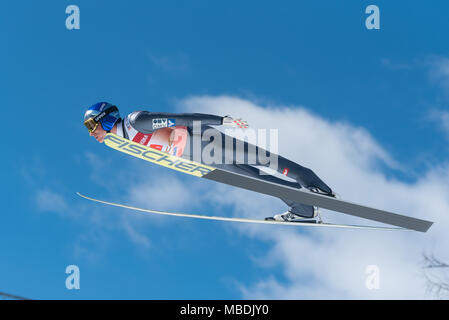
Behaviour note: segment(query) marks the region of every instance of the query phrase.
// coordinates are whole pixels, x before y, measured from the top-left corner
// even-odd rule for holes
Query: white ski
[[[395,231],[401,230],[406,231],[410,231],[409,229],[384,227],[353,225],[347,225],[324,223],[298,222],[287,222],[267,220],[243,218],[224,217],[200,215],[196,214],[180,213],[160,211],[141,208],[107,201],[96,199],[77,192],[77,195],[88,200],[113,206],[149,213],[162,215],[183,217],[201,219],[221,221],[250,223],[265,224],[274,224],[288,226],[298,226],[321,227],[356,229],[384,230]]]

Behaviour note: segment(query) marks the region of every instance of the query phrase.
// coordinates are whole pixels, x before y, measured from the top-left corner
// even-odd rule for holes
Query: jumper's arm
[[[184,126],[192,128],[194,121],[200,121],[202,126],[205,125],[223,125],[223,117],[214,115],[197,113],[156,113],[144,111],[138,111],[130,115],[130,123],[137,131],[144,133],[151,133],[161,128],[177,126]]]

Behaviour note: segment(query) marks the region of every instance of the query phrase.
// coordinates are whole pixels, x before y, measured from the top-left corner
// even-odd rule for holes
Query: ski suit
[[[178,156],[214,167],[276,183],[296,188],[318,189],[323,193],[331,195],[332,191],[313,171],[283,157],[272,154],[268,151],[246,142],[224,134],[213,126],[219,126],[223,124],[223,117],[209,114],[191,113],[178,114],[174,113],[160,113],[144,111],[136,111],[119,120],[117,127],[117,134],[122,137],[147,146]],[[214,159],[220,158],[213,163],[207,163],[195,156],[194,143],[194,134],[199,141],[200,153],[209,145],[209,150],[213,146],[223,149],[225,145],[231,152],[224,151]],[[251,157],[252,153],[258,154],[263,151],[267,156],[277,156],[277,167],[275,168],[281,177],[269,174],[261,174],[259,167],[266,167],[270,164],[260,162],[258,157]],[[308,218],[314,217],[314,207],[286,199],[282,199],[289,207],[289,212]],[[206,130],[214,136],[213,140],[207,139],[200,139]],[[246,160],[250,158],[256,161],[250,163]],[[237,158],[244,160],[237,162]]]

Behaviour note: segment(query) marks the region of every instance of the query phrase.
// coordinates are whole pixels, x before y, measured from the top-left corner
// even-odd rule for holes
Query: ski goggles
[[[95,122],[93,117],[84,121],[84,124],[87,128],[89,132],[90,133],[94,132],[98,126],[99,123],[97,123]]]
[[[101,120],[109,114],[115,111],[118,111],[118,108],[115,106],[113,106],[103,111],[99,114],[93,117],[91,117],[85,120],[84,123],[89,132],[90,133],[94,132],[97,128]]]

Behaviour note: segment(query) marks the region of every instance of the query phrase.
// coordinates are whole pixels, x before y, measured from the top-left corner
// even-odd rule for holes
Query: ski
[[[244,218],[223,217],[217,216],[197,215],[199,214],[180,213],[161,211],[146,209],[113,202],[106,201],[90,197],[77,192],[77,195],[83,198],[91,201],[108,205],[142,212],[168,216],[173,216],[208,220],[249,223],[264,224],[270,224],[288,226],[299,226],[339,228],[354,229],[377,230],[396,231],[400,230],[405,231],[409,231],[408,229],[400,228],[378,227],[372,226],[350,225],[323,223],[313,223],[309,221],[303,221],[285,222],[281,221],[267,220]]]
[[[204,178],[234,186],[264,194],[300,202],[307,205],[310,205],[362,218],[421,232],[426,232],[431,226],[433,222],[415,218],[365,206],[308,191],[299,190],[295,188],[266,181],[260,179],[217,169],[203,176]]]
[[[105,136],[104,142],[107,146],[119,151],[150,162],[156,164],[191,175],[211,180],[233,186],[283,199],[288,199],[293,201],[297,201],[306,205],[310,205],[350,215],[420,232],[426,232],[431,226],[433,222],[407,216],[361,205],[312,192],[298,189],[291,187],[228,171],[199,163],[163,152],[134,142],[111,133]]]

